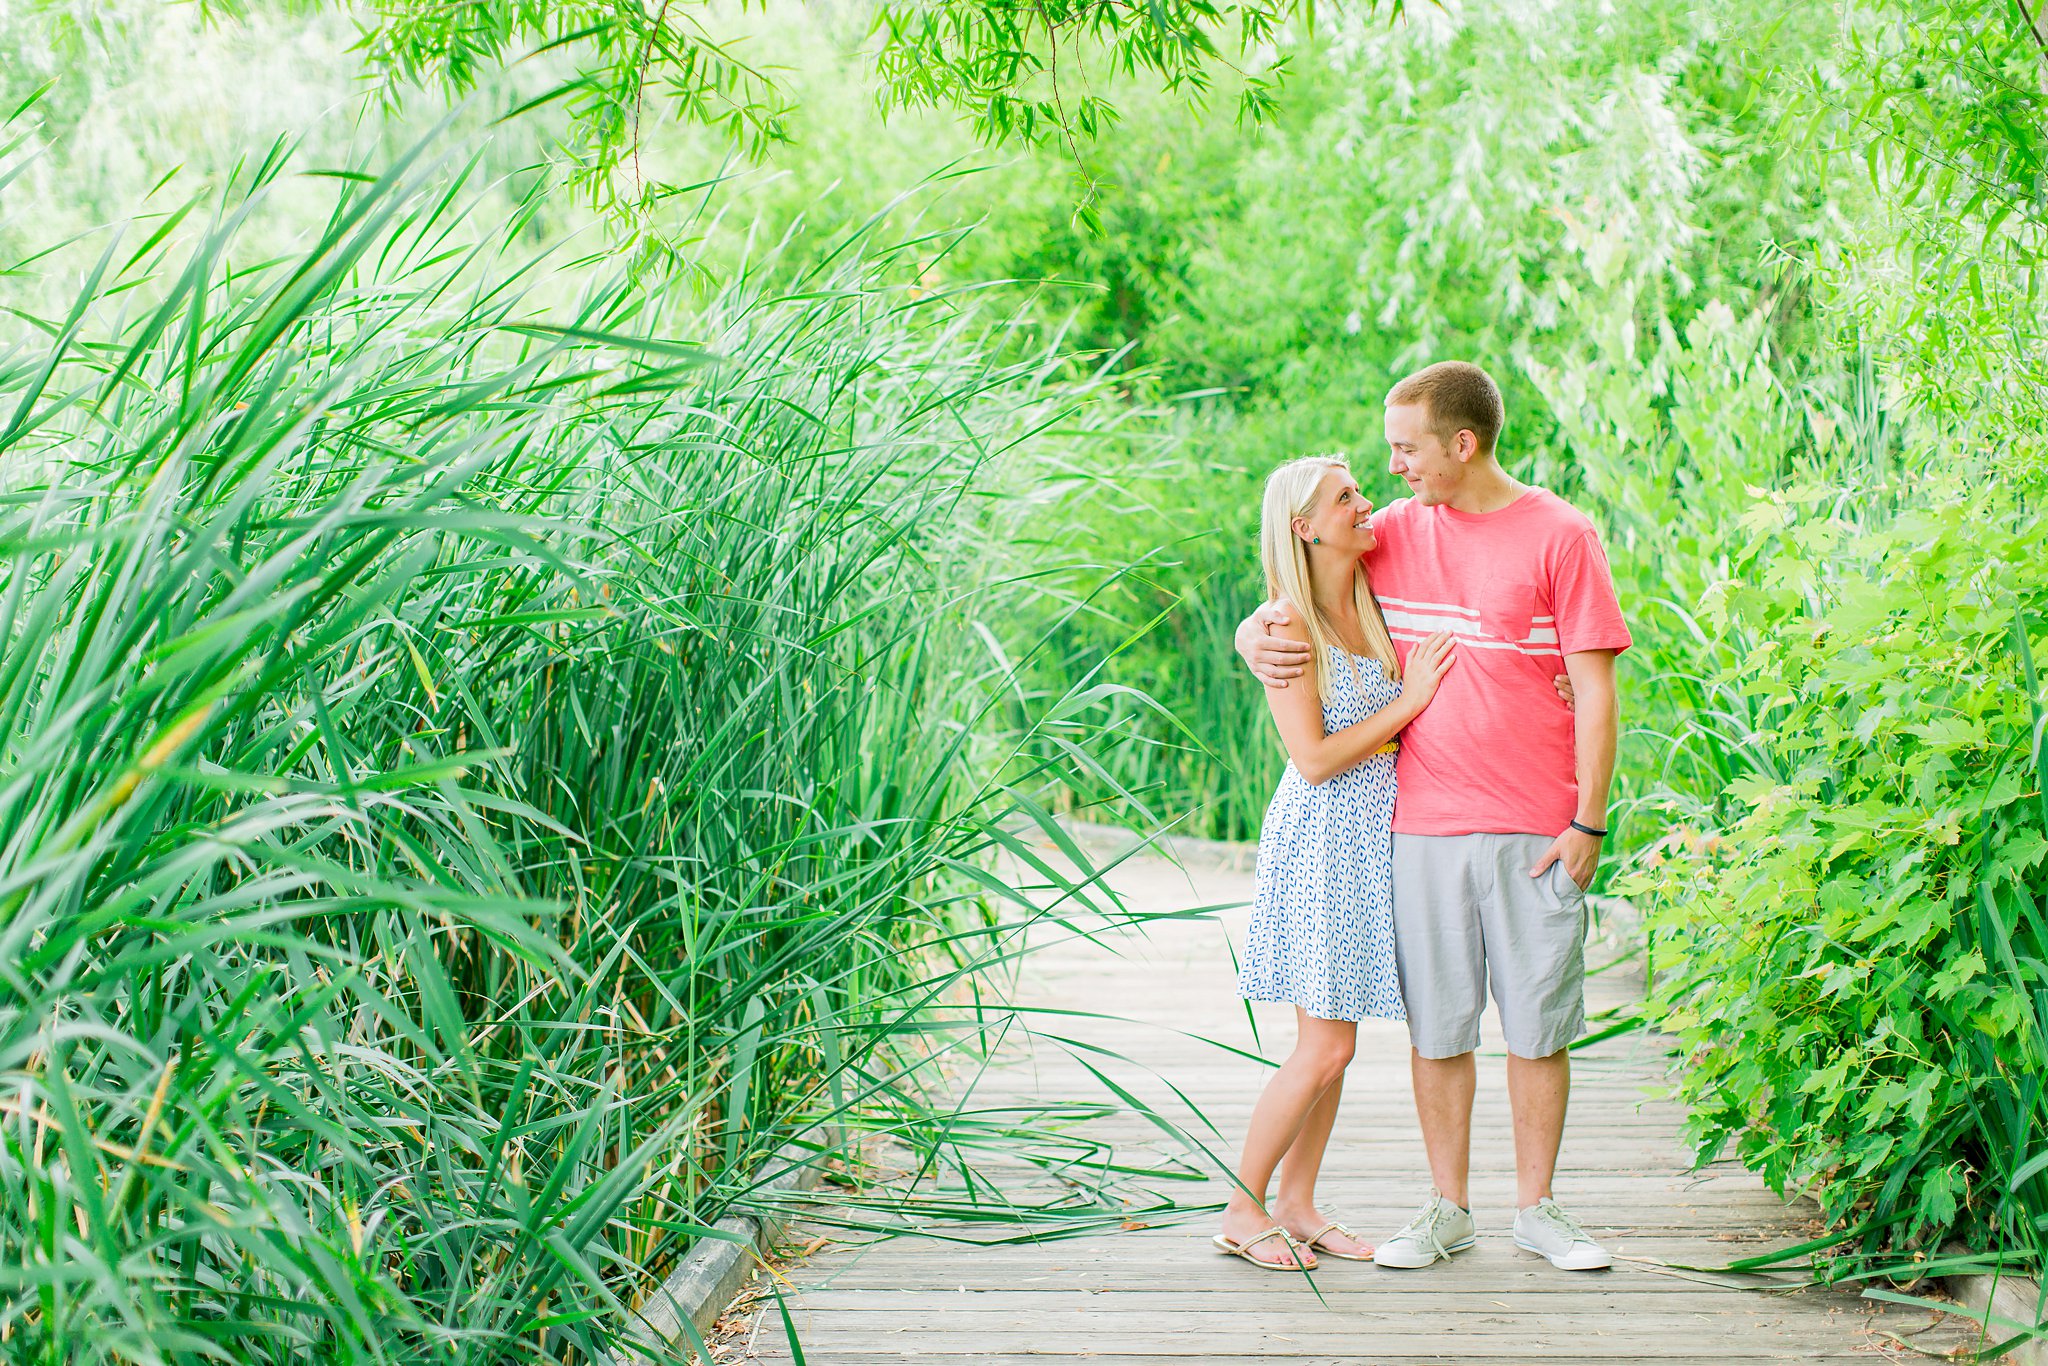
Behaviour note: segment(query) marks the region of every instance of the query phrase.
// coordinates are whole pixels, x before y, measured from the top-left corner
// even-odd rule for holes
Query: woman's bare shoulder
[[[1292,601],[1283,597],[1275,601],[1274,605],[1286,613],[1286,621],[1270,623],[1268,630],[1271,634],[1280,638],[1302,643],[1311,643],[1305,615]]]

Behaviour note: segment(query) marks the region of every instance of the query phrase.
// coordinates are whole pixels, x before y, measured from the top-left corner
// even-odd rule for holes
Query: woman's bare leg
[[[1311,1113],[1339,1079],[1355,1050],[1356,1027],[1354,1022],[1321,1020],[1298,1011],[1298,1034],[1294,1050],[1267,1083],[1254,1109],[1237,1174],[1239,1189],[1234,1189],[1223,1215],[1223,1233],[1241,1241],[1277,1223],[1265,1200],[1275,1170],[1302,1132]],[[1263,1260],[1284,1261],[1283,1248],[1277,1239],[1254,1250]],[[1327,1126],[1317,1142],[1313,1167],[1319,1164],[1322,1143],[1327,1140]],[[1313,1265],[1313,1257],[1303,1254],[1302,1264]],[[1334,1100],[1329,1118],[1334,1122]]]
[[[1341,1073],[1314,1103],[1280,1167],[1276,1195],[1269,1207],[1278,1221],[1302,1240],[1313,1236],[1330,1221],[1318,1210],[1315,1193],[1321,1166],[1340,1106],[1344,1081]],[[1332,1231],[1325,1240],[1333,1250],[1356,1256],[1370,1255],[1371,1245]]]

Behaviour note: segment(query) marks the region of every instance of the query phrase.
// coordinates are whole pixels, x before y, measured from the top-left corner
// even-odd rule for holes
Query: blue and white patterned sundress
[[[1391,823],[1396,793],[1395,754],[1379,753],[1320,785],[1309,785],[1290,761],[1264,817],[1257,856],[1254,913],[1240,968],[1239,994],[1248,1000],[1293,1002],[1313,1017],[1336,1020],[1405,1019],[1395,963],[1391,878]],[[1357,723],[1399,696],[1401,684],[1387,678],[1376,660],[1331,647],[1335,666],[1332,693],[1322,704],[1325,735]]]

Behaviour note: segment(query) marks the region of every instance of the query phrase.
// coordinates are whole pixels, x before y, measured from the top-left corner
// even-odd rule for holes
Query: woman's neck
[[[1327,620],[1356,629],[1356,605],[1352,588],[1357,569],[1357,562],[1347,558],[1341,567],[1336,563],[1311,564],[1311,593],[1316,607]]]

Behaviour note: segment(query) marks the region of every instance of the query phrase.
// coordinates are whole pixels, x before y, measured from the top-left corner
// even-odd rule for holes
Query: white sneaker
[[[1470,1212],[1452,1203],[1435,1190],[1416,1215],[1399,1232],[1376,1248],[1372,1258],[1378,1266],[1399,1269],[1419,1269],[1472,1248],[1476,1240],[1476,1227]]]
[[[1521,1211],[1514,1222],[1514,1241],[1519,1248],[1543,1256],[1561,1270],[1605,1269],[1613,1265],[1610,1255],[1584,1231],[1580,1224],[1551,1198],[1545,1197],[1535,1205]]]

